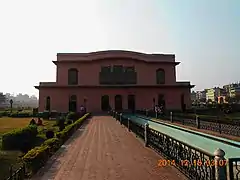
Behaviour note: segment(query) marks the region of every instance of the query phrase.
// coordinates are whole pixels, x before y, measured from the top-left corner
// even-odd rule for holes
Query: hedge
[[[23,161],[25,162],[27,166],[27,170],[32,174],[38,171],[45,163],[51,155],[53,155],[56,150],[60,148],[61,144],[59,139],[57,138],[52,138],[47,140],[41,145],[41,146],[33,148],[23,157]]]
[[[74,133],[74,131],[80,127],[83,121],[84,120],[88,117],[90,116],[89,112],[88,114],[86,114],[82,117],[78,119],[78,120],[71,124],[66,126],[64,130],[61,131],[56,133],[56,137],[58,138],[64,143],[68,138],[70,136]]]
[[[81,116],[77,113],[73,112],[69,112],[66,118],[67,120],[71,120],[75,121],[79,119],[80,117]]]
[[[24,128],[14,130],[3,134],[2,139],[2,148],[6,150],[21,150],[25,149],[30,146],[31,146],[35,139],[38,133],[38,131],[37,126],[33,125],[30,125]]]
[[[18,112],[16,113],[9,114],[9,117],[14,117],[19,118],[23,117],[21,118],[28,117],[32,117],[33,114],[32,113],[20,112],[21,113]]]
[[[37,147],[36,147],[31,150],[23,157],[23,161],[26,163],[27,169],[31,174],[32,174],[38,171],[45,163],[51,155],[53,155],[69,137],[80,127],[84,120],[90,116],[89,112],[82,117],[76,121],[74,123],[67,126],[66,127],[63,131],[59,132],[56,134],[57,138],[52,138],[45,141],[41,146]]]

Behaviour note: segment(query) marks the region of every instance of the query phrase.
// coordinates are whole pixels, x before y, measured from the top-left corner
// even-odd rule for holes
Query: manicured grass
[[[4,117],[0,118],[0,135],[6,132],[8,132],[17,128],[22,128],[27,126],[30,122],[32,118],[15,118],[7,117]],[[53,126],[56,123],[55,120],[43,120],[43,126],[39,126],[39,131],[44,128],[49,128]],[[37,118],[34,119],[37,121]]]
[[[12,130],[18,128],[22,128],[28,125],[32,118],[15,118],[7,117],[3,117],[1,118],[0,119],[0,135],[4,133]]]

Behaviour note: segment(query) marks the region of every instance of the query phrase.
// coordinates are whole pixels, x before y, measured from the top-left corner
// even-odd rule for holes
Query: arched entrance
[[[128,109],[132,111],[135,111],[135,95],[128,95]]]
[[[107,95],[103,95],[101,98],[101,110],[104,111],[108,111],[110,106],[109,101],[109,96]]]
[[[183,112],[185,112],[186,109],[185,98],[184,94],[181,94],[181,107]]]
[[[163,106],[165,109],[165,99],[164,94],[158,94],[158,106]]]
[[[51,105],[51,100],[49,96],[46,98],[46,103],[45,110],[50,111]]]
[[[77,96],[76,95],[72,95],[71,97],[70,95],[69,102],[69,112],[77,112]]]
[[[122,109],[122,96],[120,95],[116,95],[115,98],[115,110],[117,111],[121,111]]]

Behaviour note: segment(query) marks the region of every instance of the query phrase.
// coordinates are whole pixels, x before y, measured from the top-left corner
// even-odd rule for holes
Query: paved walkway
[[[175,168],[171,166],[161,167],[157,167],[158,160],[163,159],[163,158],[150,149],[144,147],[144,144],[111,117],[105,116],[96,116],[86,122],[89,124],[78,130],[70,140],[66,143],[65,147],[61,148],[57,153],[37,175],[32,179],[37,180],[91,180],[149,180],[147,179],[156,180],[181,180],[188,179]]]

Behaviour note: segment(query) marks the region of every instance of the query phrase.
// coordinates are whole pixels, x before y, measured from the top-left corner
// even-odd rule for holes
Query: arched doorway
[[[115,110],[117,111],[121,111],[122,109],[122,96],[120,95],[116,95],[115,98]]]
[[[184,94],[181,94],[181,107],[183,112],[185,112],[186,108],[185,99]]]
[[[135,95],[128,95],[128,109],[132,111],[135,111]]]
[[[72,95],[71,97],[70,95],[69,102],[69,112],[77,112],[77,96],[76,95]]]
[[[51,101],[49,95],[46,99],[46,105],[45,109],[48,111],[50,111],[51,105]]]
[[[164,110],[165,108],[165,99],[164,94],[158,94],[158,106],[163,106]]]
[[[104,111],[108,111],[110,106],[109,101],[109,96],[107,95],[103,95],[101,98],[101,110]]]

